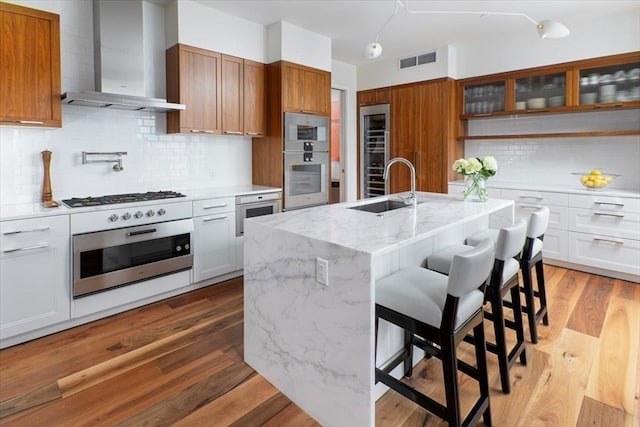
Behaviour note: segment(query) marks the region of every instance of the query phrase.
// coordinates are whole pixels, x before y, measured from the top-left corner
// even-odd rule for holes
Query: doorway
[[[330,153],[330,181],[329,204],[345,201],[344,178],[344,128],[343,124],[345,111],[344,106],[344,90],[331,88],[331,132],[330,141],[331,146]]]

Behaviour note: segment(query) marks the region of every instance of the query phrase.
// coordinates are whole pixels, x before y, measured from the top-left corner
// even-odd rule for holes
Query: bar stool
[[[525,296],[525,304],[522,308],[523,312],[527,314],[531,341],[534,344],[538,343],[537,324],[541,318],[544,325],[549,325],[542,254],[544,234],[548,226],[550,214],[549,208],[545,206],[531,213],[528,223],[526,238],[520,259],[520,268],[523,279],[523,285],[521,289]],[[487,230],[468,237],[467,244],[474,245],[485,239],[490,238],[497,234],[497,230]],[[534,266],[536,270],[537,290],[534,289],[531,271]],[[539,300],[540,307],[536,312],[535,303],[536,296]],[[505,302],[505,306],[511,306],[510,302]]]
[[[519,262],[515,259],[520,253],[524,243],[527,224],[524,219],[519,219],[512,225],[498,230],[494,264],[488,283],[485,299],[491,303],[491,313],[485,312],[485,318],[492,321],[496,340],[495,344],[486,342],[487,350],[497,355],[503,393],[510,393],[509,369],[515,362],[519,358],[522,365],[526,365],[525,341],[520,299],[520,288],[518,278]],[[427,268],[441,272],[449,272],[453,255],[474,248],[468,245],[454,245],[428,257],[427,262]],[[503,302],[508,293],[511,298],[514,321],[505,319]],[[516,332],[516,342],[511,350],[507,348],[505,328],[508,327]],[[471,338],[466,336],[465,341],[474,342]]]
[[[491,425],[491,420],[482,309],[483,293],[480,289],[490,272],[494,257],[493,241],[487,240],[469,251],[453,256],[451,275],[447,276],[421,267],[408,267],[376,282],[376,321],[376,349],[379,319],[383,319],[404,329],[404,348],[383,367],[376,369],[376,379],[447,422],[450,426],[475,425],[482,415],[485,425]],[[446,406],[427,396],[388,374],[400,363],[404,363],[404,376],[412,376],[413,345],[442,360]],[[457,373],[458,369],[479,382],[480,396],[464,420],[461,415]],[[473,330],[476,361],[476,368],[457,359],[456,347],[470,330]]]

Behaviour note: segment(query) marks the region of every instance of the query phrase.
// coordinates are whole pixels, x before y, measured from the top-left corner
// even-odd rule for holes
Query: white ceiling
[[[263,25],[284,21],[326,36],[332,39],[332,58],[357,65],[370,61],[363,57],[364,45],[375,40],[377,33],[394,12],[395,0],[196,0],[203,4]],[[538,37],[534,24],[525,18],[518,16],[488,16],[457,14],[410,14],[399,6],[397,13],[382,31],[379,41],[384,49],[380,60],[425,52],[447,45],[457,46],[471,44],[480,39],[497,41],[506,37]],[[640,0],[619,1],[615,0],[533,1],[524,0],[478,1],[436,1],[408,0],[408,7],[412,10],[500,12],[524,13],[535,20],[551,19],[564,23],[569,29],[591,23],[597,31],[597,19],[604,14],[636,13],[640,8]],[[552,39],[540,43],[554,43]]]

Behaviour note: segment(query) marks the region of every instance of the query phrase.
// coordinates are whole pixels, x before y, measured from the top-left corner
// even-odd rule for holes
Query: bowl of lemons
[[[622,176],[618,174],[604,173],[599,169],[593,169],[588,172],[576,172],[572,174],[578,176],[582,185],[588,190],[593,190],[595,191],[604,189],[608,185],[617,177]]]

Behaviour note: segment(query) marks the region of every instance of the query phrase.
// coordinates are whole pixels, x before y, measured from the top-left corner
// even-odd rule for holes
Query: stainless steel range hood
[[[164,99],[146,96],[150,85],[145,83],[145,61],[149,62],[153,60],[153,50],[144,45],[144,6],[142,0],[93,0],[94,24],[94,49],[95,91],[67,92],[62,95],[62,103],[74,105],[117,109],[155,111],[159,112],[185,110],[185,105],[170,103]],[[147,64],[147,73],[153,72],[152,65]],[[160,54],[165,55],[163,50]]]

